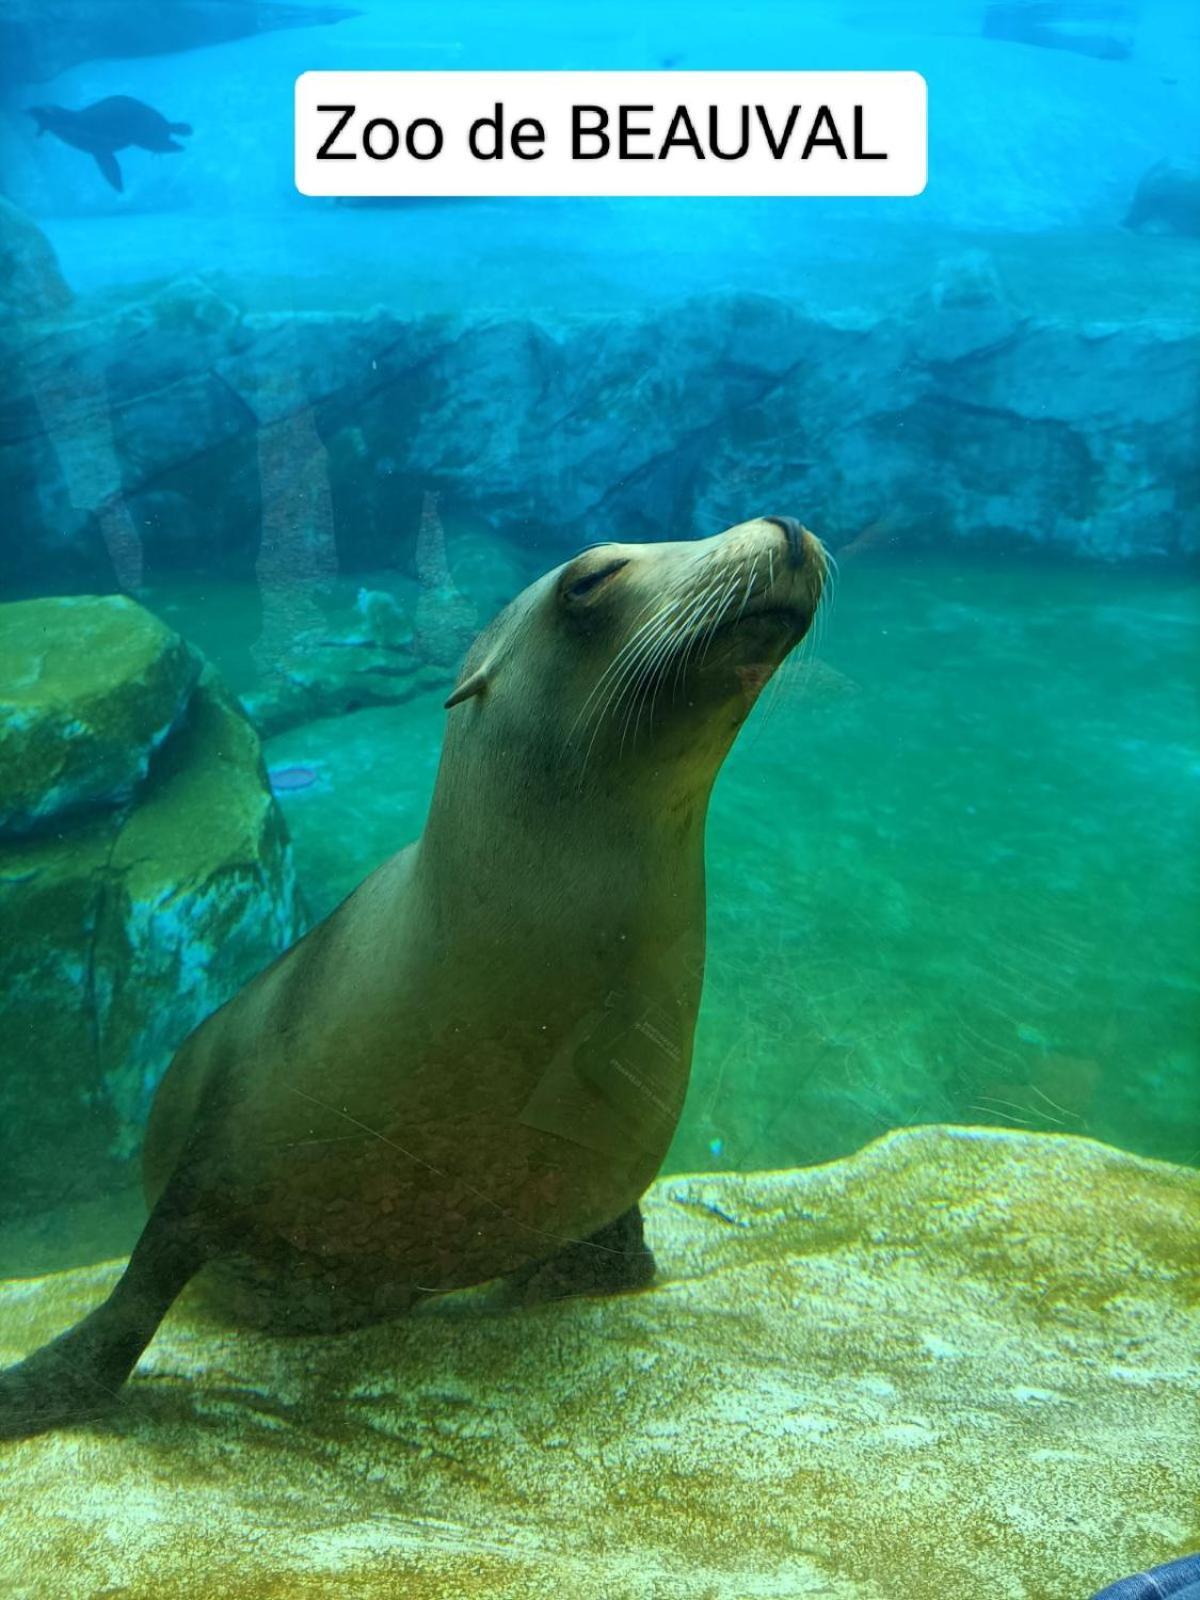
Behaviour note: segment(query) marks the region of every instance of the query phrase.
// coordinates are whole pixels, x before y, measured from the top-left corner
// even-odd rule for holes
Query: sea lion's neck
[[[515,922],[549,927],[564,919],[635,925],[648,916],[662,930],[664,921],[703,919],[704,830],[710,786],[684,793],[633,782],[611,790],[597,786],[547,800],[529,785],[527,772],[510,783],[484,787],[472,781],[476,774],[443,769],[414,858],[414,881],[435,899],[443,916],[489,915],[501,910]]]

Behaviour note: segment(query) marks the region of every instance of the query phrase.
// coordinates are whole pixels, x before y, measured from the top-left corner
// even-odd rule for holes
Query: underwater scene
[[[20,1597],[680,1600],[1197,1600],[1200,1573],[1200,19],[1173,0],[1000,0],[567,6],[543,0],[0,0],[0,1331],[0,1593]],[[914,198],[308,198],[293,181],[293,93],[301,72],[366,71],[910,71],[928,83],[929,183]]]

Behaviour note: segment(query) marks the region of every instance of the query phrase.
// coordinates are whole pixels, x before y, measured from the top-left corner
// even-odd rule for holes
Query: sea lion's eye
[[[614,575],[629,564],[629,558],[617,558],[583,576],[566,586],[563,591],[564,599],[575,600],[584,598],[606,580]]]

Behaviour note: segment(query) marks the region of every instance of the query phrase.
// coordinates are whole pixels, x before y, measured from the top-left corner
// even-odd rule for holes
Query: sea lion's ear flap
[[[448,710],[466,700],[485,691],[488,681],[488,672],[485,666],[474,672],[459,684],[444,704],[444,709]]]

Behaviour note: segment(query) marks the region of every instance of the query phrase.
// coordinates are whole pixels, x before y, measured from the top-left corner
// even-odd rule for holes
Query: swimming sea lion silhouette
[[[190,125],[180,122],[168,122],[157,110],[129,96],[111,96],[78,111],[59,106],[35,106],[27,109],[38,125],[38,136],[48,131],[67,144],[93,155],[102,173],[114,189],[123,191],[123,178],[115,156],[116,151],[133,145],[154,152],[177,152],[185,149],[170,136],[192,134]]]

